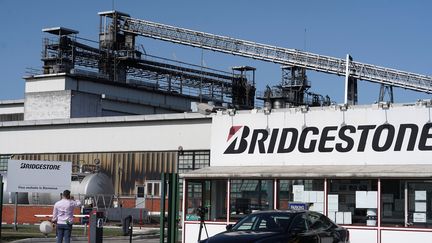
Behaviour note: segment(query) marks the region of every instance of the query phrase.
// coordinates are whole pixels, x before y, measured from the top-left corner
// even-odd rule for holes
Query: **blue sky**
[[[133,17],[201,31],[243,39],[261,43],[304,50],[324,55],[343,58],[349,53],[357,61],[432,76],[432,24],[432,1],[404,1],[376,0],[348,1],[336,0],[320,1],[316,0],[288,1],[221,0],[217,1],[192,0],[186,1],[149,1],[115,0],[114,5],[115,9],[128,13]],[[42,28],[58,26],[62,26],[78,30],[80,37],[97,40],[99,20],[97,12],[112,9],[113,1],[93,0],[77,0],[71,1],[53,0],[35,1],[13,0],[0,0],[1,31],[0,46],[0,100],[24,98],[24,77],[26,68],[41,68]],[[258,90],[263,90],[266,85],[275,85],[280,82],[281,74],[279,65],[251,60],[208,51],[203,51],[204,61],[206,66],[227,71],[233,66],[248,65],[257,67],[256,78]],[[144,38],[138,38],[138,44],[143,45],[149,54],[197,64],[201,63],[201,50]],[[307,76],[312,83],[312,92],[328,95],[339,104],[343,102],[344,78],[310,71]],[[359,81],[359,103],[364,104],[376,102],[379,92],[379,85],[364,81]],[[432,98],[431,95],[404,90],[396,88],[395,93],[396,102],[412,102],[418,99]]]

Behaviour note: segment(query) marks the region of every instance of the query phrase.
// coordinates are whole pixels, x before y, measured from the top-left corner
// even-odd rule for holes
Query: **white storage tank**
[[[111,202],[111,198],[114,193],[114,190],[112,180],[105,174],[101,172],[89,174],[84,177],[81,181],[71,181],[71,194],[75,199],[79,199],[83,202],[85,198],[92,197],[96,199],[99,207],[106,206]],[[31,204],[46,204],[51,205],[60,199],[60,194],[40,193],[28,193],[28,202]],[[101,204],[105,203],[105,205]],[[102,201],[105,200],[105,202]]]
[[[112,180],[105,174],[101,172],[97,172],[99,173],[90,174],[84,177],[80,183],[72,183],[71,191],[72,195],[76,196],[76,198],[79,194],[82,198],[83,195],[87,197],[97,195],[108,195],[110,196],[114,194],[114,190]]]

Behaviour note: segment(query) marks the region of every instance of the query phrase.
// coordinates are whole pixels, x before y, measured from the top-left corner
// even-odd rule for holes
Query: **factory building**
[[[351,242],[428,242],[432,234],[432,164],[429,158],[432,149],[431,102],[427,100],[404,104],[382,101],[368,105],[357,105],[357,78],[382,84],[382,90],[392,90],[391,85],[427,92],[431,90],[429,77],[379,67],[355,62],[349,56],[344,60],[193,31],[131,18],[125,13],[110,11],[99,13],[101,22],[98,48],[79,42],[78,31],[62,27],[49,28],[42,30],[51,37],[44,40],[43,71],[25,77],[25,94],[23,100],[0,101],[0,168],[6,173],[8,160],[68,161],[72,163],[72,175],[79,179],[96,172],[105,174],[111,186],[109,196],[102,191],[91,196],[105,198],[103,207],[122,206],[159,211],[161,199],[160,173],[165,172],[181,173],[181,220],[183,229],[182,242],[196,242],[200,224],[195,210],[200,207],[208,208],[205,220],[209,236],[223,231],[227,225],[256,210],[301,207],[322,213],[350,230]],[[135,48],[135,37],[139,35],[246,57],[282,64],[282,83],[255,97],[255,68],[248,66],[234,67],[230,73],[150,56]],[[308,92],[310,84],[305,75],[306,68],[346,76],[345,103],[340,105],[331,102],[330,98]],[[49,214],[53,203],[43,195],[29,194],[16,197],[6,193],[3,221],[11,224],[14,212],[13,201],[19,200],[18,222],[37,222],[36,212]],[[264,107],[256,105],[256,98],[264,101]]]

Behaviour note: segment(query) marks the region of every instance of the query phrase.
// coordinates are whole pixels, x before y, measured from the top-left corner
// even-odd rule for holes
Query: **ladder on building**
[[[394,86],[426,93],[432,93],[432,77],[424,75],[392,69],[350,60],[326,56],[298,50],[279,47],[238,39],[191,30],[124,16],[123,18],[124,22],[120,27],[122,31],[131,33],[142,36],[161,40],[210,50],[279,64],[307,69],[356,79],[369,81],[384,85]]]

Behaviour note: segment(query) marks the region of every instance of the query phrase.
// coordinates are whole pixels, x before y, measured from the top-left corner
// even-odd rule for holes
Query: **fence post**
[[[165,173],[161,173],[161,193],[160,212],[160,243],[164,243],[165,233],[164,234],[165,224],[165,206],[166,188],[166,175]]]

